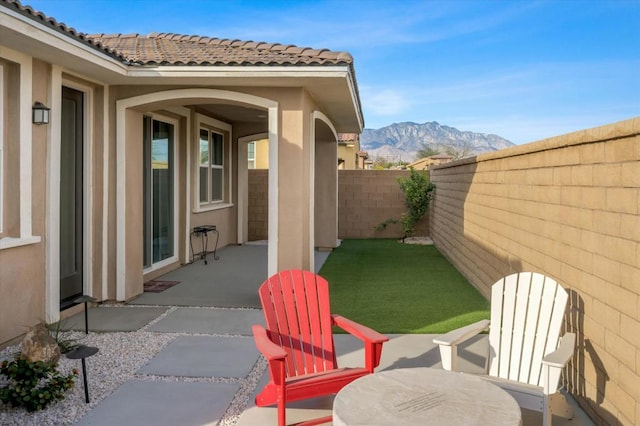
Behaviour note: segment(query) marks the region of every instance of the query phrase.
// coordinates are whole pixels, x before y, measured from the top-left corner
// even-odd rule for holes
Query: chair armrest
[[[365,368],[371,373],[373,373],[375,368],[379,365],[381,357],[381,352],[383,343],[389,341],[388,337],[369,328],[339,315],[335,314],[331,315],[332,325],[336,325],[364,342],[365,356]]]
[[[470,325],[457,329],[433,339],[433,343],[446,346],[455,346],[488,329],[490,322],[489,320],[482,320]]]
[[[565,366],[574,353],[576,337],[575,333],[566,333],[561,339],[560,343],[557,349],[543,357],[542,363],[551,367],[562,368]]]
[[[457,329],[433,339],[433,343],[438,344],[442,363],[443,370],[454,371],[458,371],[458,362],[457,349],[458,345],[485,330],[489,328],[490,322],[489,320],[482,320],[473,324]]]
[[[566,333],[561,339],[560,343],[557,349],[543,357],[542,362],[543,390],[545,395],[550,395],[556,393],[560,382],[561,372],[574,353],[576,336],[574,333]]]
[[[363,341],[375,343],[381,343],[386,342],[390,339],[388,337],[378,332],[356,322],[336,314],[331,315],[333,325],[336,325],[349,333]]]
[[[255,343],[257,348],[266,359],[270,361],[275,360],[282,360],[286,358],[287,354],[285,350],[281,347],[277,345],[269,338],[265,329],[262,325],[253,325],[252,328]]]

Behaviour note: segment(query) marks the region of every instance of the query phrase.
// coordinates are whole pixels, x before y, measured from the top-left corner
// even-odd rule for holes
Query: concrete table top
[[[363,377],[344,387],[336,396],[333,407],[333,422],[334,426],[375,425],[389,425],[393,424],[414,425],[522,425],[521,410],[516,401],[504,390],[476,376],[430,368],[405,368],[384,371]]]

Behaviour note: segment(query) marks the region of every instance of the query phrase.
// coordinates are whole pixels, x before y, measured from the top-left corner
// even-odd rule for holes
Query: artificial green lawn
[[[384,239],[344,240],[340,246],[332,252],[320,271],[320,275],[326,278],[330,284],[330,295],[331,311],[368,326],[379,332],[396,334],[443,333],[482,319],[489,318],[489,303],[449,262],[434,246],[400,244],[396,240]]]

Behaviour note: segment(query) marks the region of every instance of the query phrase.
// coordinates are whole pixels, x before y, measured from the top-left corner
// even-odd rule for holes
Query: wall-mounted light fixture
[[[40,102],[35,102],[32,108],[33,113],[32,120],[33,124],[48,124],[50,117],[50,109]]]

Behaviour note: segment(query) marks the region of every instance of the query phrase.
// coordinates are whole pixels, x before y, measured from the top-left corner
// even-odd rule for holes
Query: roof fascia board
[[[305,66],[159,66],[155,67],[141,66],[140,67],[130,66],[127,75],[130,77],[196,77],[209,78],[216,77],[281,78],[297,78],[301,77],[310,78],[325,78],[329,77],[340,78],[347,78],[352,81],[348,66],[319,66],[315,67]]]
[[[127,66],[120,61],[73,38],[30,19],[17,12],[5,7],[0,7],[0,15],[4,15],[8,18],[2,18],[2,26],[6,27],[11,30],[18,33],[24,37],[32,39],[52,47],[62,50],[82,59],[89,61],[87,55],[92,57],[91,62],[111,71],[126,76]]]
[[[348,85],[350,96],[351,96],[353,105],[354,105],[358,121],[360,133],[364,130],[364,118],[361,105],[359,101],[360,101],[359,95],[357,91],[357,88],[353,74],[350,71],[347,76],[348,80]]]

